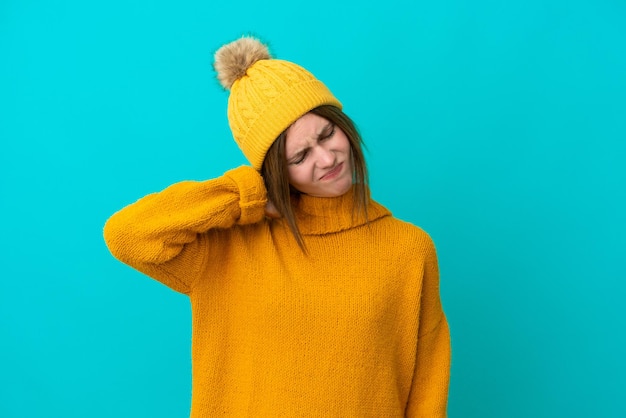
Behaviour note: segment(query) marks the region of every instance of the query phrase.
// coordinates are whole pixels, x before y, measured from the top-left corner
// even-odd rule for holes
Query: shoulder
[[[429,252],[434,251],[434,243],[429,233],[425,231],[422,227],[395,217],[388,211],[388,215],[375,220],[372,224],[377,234],[381,235],[381,239],[385,239],[390,246],[405,247],[409,247],[414,250],[419,249],[425,252]]]

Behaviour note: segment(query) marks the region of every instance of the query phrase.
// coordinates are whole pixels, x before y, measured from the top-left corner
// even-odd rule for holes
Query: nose
[[[331,150],[319,145],[317,155],[317,164],[319,168],[327,168],[332,167],[335,163],[335,154]]]

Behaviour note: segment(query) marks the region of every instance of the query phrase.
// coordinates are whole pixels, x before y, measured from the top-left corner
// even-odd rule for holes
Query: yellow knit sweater
[[[267,220],[264,216],[266,193],[261,176],[250,167],[239,167],[218,178],[202,182],[183,182],[143,198],[111,216],[103,232],[112,255],[177,291],[188,295],[192,305],[192,363],[193,383],[191,417],[445,417],[450,367],[450,341],[447,323],[440,303],[438,269],[434,246],[428,235],[417,227],[393,218],[387,209],[372,201],[368,207],[370,223],[352,213],[352,192],[337,198],[315,198],[304,195],[296,208],[297,221],[307,248],[306,256],[297,245],[284,220]]]

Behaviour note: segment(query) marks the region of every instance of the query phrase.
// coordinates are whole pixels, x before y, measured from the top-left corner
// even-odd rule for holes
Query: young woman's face
[[[350,143],[342,130],[326,119],[312,113],[307,113],[287,129],[286,134],[285,150],[290,184],[299,191],[306,194],[319,197],[334,197],[342,195],[352,187],[352,168]]]

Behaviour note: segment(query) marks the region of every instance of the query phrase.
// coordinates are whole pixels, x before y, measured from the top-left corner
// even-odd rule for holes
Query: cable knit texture
[[[267,196],[260,176],[252,167],[239,167],[218,178],[202,182],[182,182],[144,198],[114,214],[105,225],[105,240],[114,256],[191,299],[193,320],[192,351],[193,388],[191,418],[222,417],[445,417],[450,369],[450,346],[449,331],[439,298],[439,278],[435,249],[429,236],[421,229],[392,217],[388,210],[372,200],[368,208],[369,221],[352,212],[352,192],[337,198],[301,197],[296,208],[297,221],[307,248],[307,254],[302,253],[284,220],[267,220],[263,214]]]
[[[277,137],[300,117],[312,109],[322,105],[331,105],[341,108],[341,103],[336,99],[325,85],[305,69],[288,61],[271,59],[258,61],[248,69],[246,75],[233,83],[228,103],[228,120],[235,140],[254,168],[260,171],[266,152]]]

